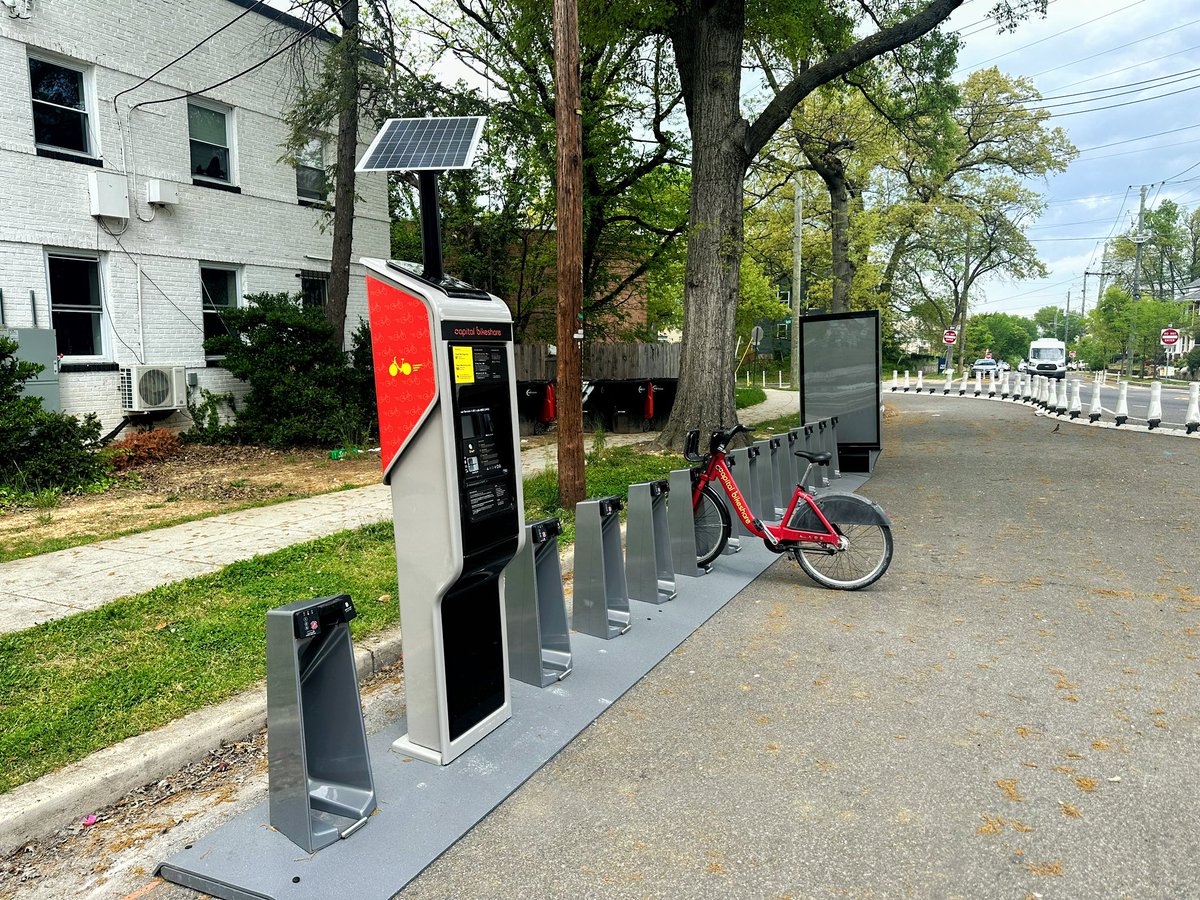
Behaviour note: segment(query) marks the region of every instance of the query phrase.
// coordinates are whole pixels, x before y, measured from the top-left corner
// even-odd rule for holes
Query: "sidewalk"
[[[0,564],[0,633],[16,631],[82,611],[99,608],[115,599],[148,591],[158,586],[217,571],[235,562],[342,531],[389,519],[392,514],[389,490],[381,484],[211,517],[202,520]],[[797,393],[767,389],[768,401],[743,411],[742,420],[749,424],[798,411]],[[522,452],[522,473],[525,478],[557,462],[557,445],[551,443]],[[606,435],[608,446],[628,445],[654,439],[653,433]]]

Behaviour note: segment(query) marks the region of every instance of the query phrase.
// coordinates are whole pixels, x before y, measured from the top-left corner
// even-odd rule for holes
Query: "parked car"
[[[998,362],[993,359],[977,359],[972,367],[972,373],[985,375],[999,372]]]
[[[1003,360],[998,360],[998,370],[1003,373],[1011,371],[1011,365],[1007,361]]]

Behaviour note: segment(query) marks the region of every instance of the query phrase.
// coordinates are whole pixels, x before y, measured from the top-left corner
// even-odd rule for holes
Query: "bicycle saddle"
[[[805,459],[812,463],[819,465],[826,465],[831,461],[832,455],[830,452],[810,452],[802,450],[796,450],[794,455]]]

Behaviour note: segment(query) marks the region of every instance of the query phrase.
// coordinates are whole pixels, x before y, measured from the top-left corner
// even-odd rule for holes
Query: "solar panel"
[[[434,171],[471,168],[484,123],[486,117],[473,116],[467,117],[388,119],[356,168],[357,172],[378,171]]]

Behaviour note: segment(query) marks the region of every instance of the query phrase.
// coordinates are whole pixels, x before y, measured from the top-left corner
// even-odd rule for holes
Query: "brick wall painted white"
[[[232,110],[238,194],[194,185],[190,176],[186,101],[176,100],[130,111],[130,104],[198,90],[257,62],[300,33],[252,12],[198,51],[119,100],[119,125],[112,98],[245,11],[227,0],[193,0],[185,5],[163,0],[39,0],[29,20],[0,18],[0,133],[0,285],[5,323],[20,328],[36,324],[29,297],[34,291],[37,326],[50,326],[45,249],[98,251],[102,260],[105,360],[122,366],[140,362],[187,366],[209,390],[246,392],[224,370],[205,368],[199,275],[201,261],[241,266],[243,293],[299,290],[300,270],[328,271],[333,235],[321,229],[321,213],[297,203],[294,169],[279,160],[286,131],[282,116],[293,82],[286,56],[203,96]],[[88,165],[36,156],[28,65],[29,54],[57,58],[87,70],[91,127],[105,170],[126,174],[132,207],[129,220],[98,220],[89,215]],[[389,230],[384,175],[358,176],[353,258],[389,255]],[[117,372],[64,372],[59,381],[66,412],[97,411],[108,431],[122,416]],[[145,184],[152,177],[179,184],[179,206],[154,210],[145,203]],[[364,271],[353,262],[346,334],[367,314]]]

